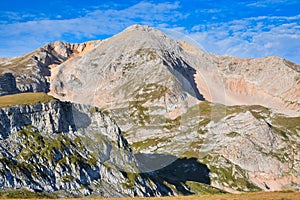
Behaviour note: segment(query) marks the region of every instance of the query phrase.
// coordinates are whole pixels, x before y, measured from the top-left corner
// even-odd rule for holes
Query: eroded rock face
[[[258,106],[238,106],[228,107],[217,104],[203,102],[198,105],[188,109],[186,113],[173,120],[162,120],[157,124],[136,124],[134,129],[127,130],[127,137],[134,151],[142,153],[153,154],[170,154],[182,158],[186,157],[191,158],[197,158],[199,162],[207,165],[210,170],[210,175],[211,185],[229,192],[254,191],[264,190],[268,191],[292,189],[297,191],[300,187],[299,176],[300,178],[300,156],[299,143],[300,141],[299,128],[300,117],[292,118],[276,114],[266,108]],[[163,116],[149,115],[152,122],[158,119],[163,119]],[[118,123],[125,123],[117,114],[115,118]],[[120,127],[127,127],[124,124]],[[166,159],[165,164],[169,164]],[[140,134],[145,137],[139,137]]]
[[[50,92],[54,96],[64,100],[70,100],[82,103],[81,99],[88,101],[84,103],[107,107],[111,105],[115,106],[132,100],[142,85],[157,84],[169,90],[161,100],[167,103],[168,111],[172,111],[176,107],[182,107],[182,100],[192,105],[197,101],[205,99],[209,101],[230,105],[262,105],[273,109],[279,112],[294,116],[299,115],[300,106],[300,83],[299,66],[295,64],[278,57],[270,57],[255,59],[241,59],[229,56],[217,56],[204,51],[187,43],[174,41],[161,32],[150,27],[135,25],[126,29],[119,34],[102,42],[98,41],[93,41],[80,44],[72,44],[64,42],[56,42],[48,44],[33,52],[23,56],[10,59],[1,59],[0,64],[1,73],[10,72],[15,76],[17,87],[20,92],[36,91],[43,92]]]
[[[239,105],[243,104],[250,105],[261,105],[272,108],[278,112],[280,112],[295,116],[299,115],[300,91],[300,82],[297,80],[300,79],[300,74],[299,72],[300,66],[295,65],[294,69],[291,63],[279,57],[269,57],[258,59],[241,59],[230,57],[224,57],[220,59],[218,67],[226,93],[229,99],[228,102],[229,105]]]
[[[0,60],[0,74],[8,73],[12,73],[16,81],[16,86],[19,92],[49,92],[50,82],[49,84],[48,78],[51,74],[50,69],[55,66],[60,64],[69,59],[78,56],[80,56],[87,52],[96,46],[101,41],[91,41],[86,43],[78,44],[74,44],[63,42],[56,42],[50,43],[28,54],[18,57],[7,59]]]
[[[278,57],[270,57],[255,59],[243,59],[227,56],[217,56],[206,52],[185,42],[178,42],[169,38],[161,32],[149,27],[134,25],[113,37],[104,41],[92,51],[76,59],[68,60],[59,66],[51,70],[51,94],[61,99],[81,102],[82,99],[94,105],[101,106],[117,105],[121,103],[131,101],[135,91],[142,87],[155,83],[166,87],[169,91],[164,97],[169,111],[176,107],[182,107],[182,99],[192,105],[195,100],[206,100],[227,105],[262,105],[273,109],[279,112],[294,116],[299,115],[300,103],[299,66]]]
[[[223,119],[217,122],[211,122],[203,129],[207,131],[205,144],[203,146],[203,150],[210,152],[216,152],[232,163],[237,165],[246,172],[250,181],[265,190],[281,190],[288,188],[298,189],[300,185],[299,172],[299,150],[296,144],[300,139],[296,132],[289,130],[285,132],[277,129],[275,124],[271,120],[273,119],[255,118],[251,112],[246,112],[227,116]]]
[[[294,156],[285,157],[282,152],[298,155],[300,153],[294,143],[299,141],[296,125],[292,129],[280,130],[285,133],[292,133],[286,140],[276,131],[276,127],[269,127],[268,122],[257,118],[248,112],[239,113],[239,109],[229,118],[224,117],[221,121],[206,123],[213,120],[206,116],[209,108],[203,110],[192,107],[198,102],[205,100],[230,105],[262,105],[271,109],[274,116],[268,116],[271,121],[277,112],[284,113],[291,116],[299,116],[299,66],[277,57],[268,57],[260,59],[240,59],[228,56],[217,56],[185,43],[174,41],[162,33],[149,27],[133,26],[128,28],[121,33],[107,40],[90,52],[79,58],[67,61],[52,70],[52,81],[51,94],[60,99],[83,102],[108,108],[137,152],[150,153],[171,153],[180,156],[185,155],[191,145],[195,150],[192,155],[211,166],[213,172],[211,177],[215,186],[231,192],[241,191],[274,190],[288,188],[297,189],[299,185],[297,180],[299,169],[289,175],[292,170],[290,166],[297,166],[298,158]],[[215,115],[224,111],[217,106],[208,115]],[[199,114],[192,119],[186,111]],[[201,132],[209,132],[202,137]],[[293,148],[293,153],[287,150]]]
[[[154,183],[150,184],[148,180],[144,180],[139,176],[135,158],[127,142],[122,135],[118,126],[107,116],[101,113],[97,108],[88,106],[56,101],[58,102],[41,103],[34,105],[15,106],[13,107],[0,109],[0,133],[1,137],[0,142],[1,153],[0,158],[0,186],[2,189],[18,189],[23,188],[35,191],[46,192],[51,193],[55,192],[63,196],[77,196],[96,195],[108,197],[137,196],[152,196],[161,195],[160,191]]]

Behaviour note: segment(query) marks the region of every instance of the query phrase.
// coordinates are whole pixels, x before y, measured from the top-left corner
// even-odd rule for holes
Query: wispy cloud
[[[241,57],[261,57],[273,55],[283,57],[297,63],[300,63],[300,15],[289,17],[278,16],[268,17],[266,16],[246,18],[241,20],[235,20],[225,23],[218,23],[202,25],[197,25],[193,27],[191,32],[186,31],[185,33],[187,34],[203,47],[206,51],[222,54],[226,54]]]
[[[50,19],[34,20],[22,22],[14,22],[9,24],[5,23],[0,25],[0,57],[14,56],[19,52],[6,51],[5,49],[9,48],[10,44],[14,44],[15,48],[30,51],[42,45],[47,41],[60,40],[68,40],[67,36],[71,36],[75,40],[79,41],[89,39],[94,39],[100,36],[110,35],[118,33],[118,32],[137,21],[142,24],[146,24],[152,26],[159,26],[160,24],[173,22],[181,18],[187,17],[177,10],[180,6],[178,2],[172,3],[161,3],[157,4],[146,2],[141,2],[137,4],[121,10],[116,9],[96,10],[87,13],[86,15],[77,17],[70,19],[60,19],[58,18],[54,20]],[[12,14],[11,18],[20,16]],[[27,41],[26,45],[24,45],[23,41]]]
[[[247,6],[252,7],[262,8],[267,7],[271,5],[285,4],[289,4],[290,5],[298,3],[298,1],[296,0],[264,0],[262,1],[256,1],[252,3],[248,3]]]
[[[249,1],[241,1],[237,4],[231,6],[231,2],[222,3],[218,4],[209,0],[205,6],[191,9],[183,8],[184,4],[181,2],[172,2],[156,3],[144,1],[128,7],[117,5],[103,5],[89,9],[83,8],[68,11],[68,18],[55,13],[50,17],[40,12],[36,15],[24,13],[6,13],[4,18],[0,16],[0,57],[9,57],[23,54],[43,45],[49,41],[64,40],[71,42],[81,42],[93,39],[99,39],[110,36],[119,32],[128,26],[137,23],[165,29],[169,34],[173,34],[170,30],[181,32],[175,36],[178,39],[184,39],[184,35],[190,37],[206,50],[213,53],[234,55],[241,57],[259,57],[273,55],[277,55],[298,63],[300,63],[300,15],[286,13],[290,16],[277,16],[267,13],[263,16],[257,16],[256,7],[263,6],[278,5],[290,5],[296,3],[300,3],[296,0],[268,0],[264,1],[255,1],[255,3],[249,3]],[[234,12],[240,7],[246,9],[236,13]],[[283,14],[279,11],[279,15]]]

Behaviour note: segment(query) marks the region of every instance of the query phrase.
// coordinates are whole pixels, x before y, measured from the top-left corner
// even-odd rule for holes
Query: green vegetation
[[[182,119],[188,118],[186,119],[191,118],[199,116],[200,118],[198,126],[200,127],[203,126],[207,125],[210,121],[214,121],[216,122],[227,116],[232,114],[236,114],[244,112],[246,112],[246,109],[240,106],[226,106],[221,104],[208,102],[209,101],[204,101],[194,106],[189,108],[187,112],[182,115]]]
[[[190,158],[198,158],[199,157],[199,153],[194,151],[195,150],[189,150],[191,151],[187,151],[183,153],[180,157],[184,158],[184,157],[189,159]]]
[[[201,194],[201,195],[206,194],[223,194],[228,192],[226,192],[221,190],[213,187],[209,185],[197,182],[189,181],[187,181],[186,184],[187,185],[189,186],[191,191],[198,195]]]
[[[250,182],[246,171],[226,158],[215,155],[208,155],[212,152],[201,152],[199,151],[204,141],[199,138],[206,138],[203,134],[207,134],[207,130],[205,126],[212,121],[217,122],[220,120],[232,118],[241,113],[250,112],[256,119],[266,122],[274,134],[283,136],[288,142],[293,144],[290,151],[286,149],[280,149],[270,152],[260,152],[270,157],[273,157],[283,162],[289,161],[290,156],[296,147],[300,147],[300,144],[294,144],[291,140],[299,134],[296,129],[300,130],[300,117],[287,117],[283,115],[276,115],[269,109],[260,105],[238,106],[227,106],[220,104],[212,103],[205,101],[187,109],[187,112],[173,119],[166,118],[164,115],[152,115],[149,113],[159,113],[153,111],[152,107],[147,103],[158,99],[166,93],[168,89],[161,88],[161,92],[151,93],[155,91],[150,86],[136,91],[136,101],[131,102],[129,112],[134,111],[131,117],[140,119],[141,121],[135,121],[136,125],[133,129],[127,130],[127,134],[141,130],[162,130],[174,134],[182,134],[194,132],[199,132],[199,137],[192,142],[188,142],[182,152],[178,157],[195,158],[200,162],[206,164],[209,168],[212,174],[211,179],[213,182],[224,183],[224,186],[241,192],[252,191],[261,191],[261,188]],[[163,152],[164,148],[169,149],[172,144],[171,137],[165,137],[161,138],[157,137],[133,143],[132,147],[136,153],[146,150],[153,149],[152,147],[160,148],[159,152]],[[208,190],[212,188],[202,188],[203,185],[191,182],[185,183],[196,192],[203,194],[216,192]],[[232,138],[237,137],[241,134],[233,131],[225,135]]]
[[[20,158],[24,160],[24,162],[18,162],[18,161],[5,158],[0,159],[0,161],[11,169],[15,172],[23,173],[26,176],[30,175],[38,178],[43,176],[47,177],[49,175],[37,171],[39,166],[36,162],[36,159],[41,159],[46,163],[51,163],[56,166],[60,165],[69,164],[73,164],[78,167],[84,165],[94,166],[97,161],[95,157],[91,155],[88,156],[88,158],[83,157],[77,150],[84,150],[85,148],[82,141],[80,137],[76,137],[74,141],[68,137],[62,134],[52,134],[51,137],[45,136],[38,132],[34,132],[34,127],[29,126],[24,129],[18,132],[18,137],[22,139],[22,141],[20,144],[20,152],[17,158]],[[68,176],[64,178],[64,181],[70,180]]]
[[[276,116],[272,117],[272,124],[282,127],[286,128],[284,129],[289,129],[289,130],[293,129],[297,129],[300,130],[300,117],[288,117],[281,115],[274,115]]]
[[[5,69],[6,70],[9,70],[20,74],[25,73],[23,74],[27,73],[26,74],[30,73],[30,70],[32,69],[27,69],[26,66],[32,62],[31,59],[34,53],[34,52],[27,54],[23,56],[12,58],[14,59],[10,59],[7,63],[2,63],[0,66],[0,73],[3,73]]]
[[[151,60],[155,60],[157,58],[155,53],[154,50],[150,49],[139,49],[136,53],[136,55],[138,55],[142,57],[147,57],[147,61]]]
[[[29,191],[25,189],[18,189],[16,190],[10,190],[0,191],[0,198],[3,199],[27,199],[44,198],[55,198],[55,197],[52,193],[51,196],[48,194],[40,192],[35,192]]]
[[[56,100],[55,98],[44,93],[20,93],[22,94],[17,94],[4,96],[0,97],[0,108],[9,107],[19,105],[34,105],[37,103],[45,103],[53,101],[57,101]]]
[[[129,71],[137,67],[137,64],[133,62],[128,62],[130,63],[125,63],[123,69],[122,68],[122,72],[124,75],[126,71]]]
[[[208,165],[210,170],[211,175],[212,174],[216,174],[218,176],[213,178],[212,177],[212,181],[217,181],[223,183],[228,184],[229,187],[238,191],[244,192],[245,191],[252,191],[254,192],[261,191],[261,188],[248,181],[248,178],[243,169],[239,166],[232,163],[228,160],[222,156],[218,155],[214,156],[212,155],[208,155],[203,158],[199,160],[203,163]],[[218,163],[224,163],[223,165],[227,166],[226,168],[222,167],[219,166]]]
[[[62,182],[73,182],[75,178],[73,176],[69,175],[66,175],[61,178]]]
[[[169,129],[167,130],[171,130],[175,128],[178,128],[180,125],[181,116],[176,117],[178,118],[173,119],[165,118],[165,123],[163,127],[164,128]]]
[[[134,120],[137,124],[144,125],[147,123],[150,123],[150,117],[147,113],[147,111],[150,109],[142,105],[142,101],[130,101],[129,104],[129,108],[132,112],[130,113],[130,117],[134,118]]]
[[[100,111],[99,108],[95,107],[91,107],[89,110],[90,113],[92,114]]]
[[[300,82],[300,76],[297,76],[295,79],[296,82],[299,86]]]
[[[227,134],[226,135],[226,136],[230,137],[234,137],[233,138],[240,135],[239,133],[235,132],[231,132]]]
[[[292,69],[298,72],[300,72],[299,65],[298,65],[294,63],[284,59],[285,60],[283,60],[286,65]]]
[[[245,109],[250,111],[255,118],[259,119],[263,119],[270,115],[271,112],[269,108],[264,107],[260,105],[253,105],[249,106],[245,106]]]
[[[122,171],[124,172],[122,172],[126,179],[126,182],[124,183],[122,183],[123,188],[128,189],[132,189],[134,186],[136,182],[137,175],[136,173],[128,172]]]
[[[136,152],[140,152],[140,151],[148,148],[153,146],[157,146],[157,144],[165,142],[169,141],[168,140],[167,138],[153,138],[151,139],[147,139],[142,141],[136,142],[131,144],[131,146]]]
[[[148,84],[143,87],[139,88],[138,90],[134,92],[134,101],[130,101],[129,103],[130,117],[134,118],[134,120],[137,124],[141,125],[145,125],[146,123],[150,123],[150,117],[148,113],[149,109],[149,108],[143,105],[144,104],[149,101],[152,102],[156,100],[160,100],[168,91],[168,90],[169,89],[164,86],[154,83],[150,83],[152,84]]]

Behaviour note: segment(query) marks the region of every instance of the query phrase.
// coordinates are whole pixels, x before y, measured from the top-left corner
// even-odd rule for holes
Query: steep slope
[[[136,25],[128,28],[121,33],[104,41],[91,51],[80,58],[69,60],[51,70],[51,90],[50,94],[64,100],[71,100],[75,102],[83,102],[104,107],[137,107],[141,104],[152,102],[151,105],[160,106],[168,112],[184,103],[192,103],[202,98],[196,87],[193,75],[194,69],[185,63],[180,57],[184,53],[179,45],[160,31],[148,27],[144,27]]]
[[[278,112],[296,116],[299,115],[300,95],[300,74],[299,72],[300,66],[295,65],[281,58],[275,57],[269,57],[258,59],[240,59],[232,57],[220,57],[218,61],[217,70],[219,81],[220,79],[219,85],[213,85],[213,87],[209,87],[211,96],[206,98],[210,101],[222,103],[228,105],[262,105],[273,109]],[[223,91],[225,93],[224,100],[214,101],[214,99],[218,99],[219,94],[214,91]],[[208,78],[208,87],[210,83]]]
[[[160,195],[164,188],[156,186],[155,183],[151,182],[147,179],[142,179],[138,172],[136,160],[127,142],[123,137],[117,125],[107,116],[100,112],[97,108],[88,106],[58,101],[50,98],[44,102],[28,105],[13,106],[0,109],[0,147],[1,151],[0,160],[0,183],[1,191],[6,190],[12,192],[21,189],[48,194],[53,197],[58,196],[80,196],[93,195],[111,197],[134,196],[151,196]]]
[[[50,43],[28,54],[18,57],[8,59],[4,59],[0,60],[0,95],[12,94],[22,92],[48,92],[50,84],[47,79],[50,75],[50,69],[55,66],[73,57],[80,56],[87,52],[93,48],[101,41],[91,41],[86,43],[78,44],[72,44],[64,42],[56,42]]]
[[[249,59],[241,59],[230,56],[218,56],[206,53],[199,49],[186,43],[181,42],[180,44],[184,51],[189,53],[191,57],[185,58],[187,61],[196,71],[195,81],[196,81],[198,90],[202,93],[205,99],[211,102],[221,103],[227,105],[262,105],[273,109],[277,112],[295,116],[298,116],[300,112],[300,66],[278,57],[272,57]]]

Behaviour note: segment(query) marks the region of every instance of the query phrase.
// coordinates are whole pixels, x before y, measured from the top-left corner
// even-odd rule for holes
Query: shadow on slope
[[[163,64],[168,68],[170,72],[174,74],[175,77],[180,79],[184,78],[189,84],[191,86],[188,86],[184,84],[185,80],[179,80],[182,84],[182,89],[187,92],[192,96],[196,98],[201,101],[204,101],[205,99],[198,89],[195,80],[196,70],[186,62],[183,60],[178,58],[174,59],[168,59],[173,57],[169,52],[165,52],[165,54]],[[192,91],[190,91],[189,87],[191,87]]]
[[[206,165],[198,162],[196,158],[177,158],[176,156],[160,154],[146,154],[140,153],[135,155],[137,160],[139,169],[143,176],[150,179],[154,182],[158,184],[162,188],[169,188],[169,191],[164,191],[166,196],[174,192],[170,188],[172,184],[180,194],[189,195],[194,194],[189,188],[186,184],[187,181],[191,181],[204,184],[210,185],[211,181],[209,175],[210,171]]]

